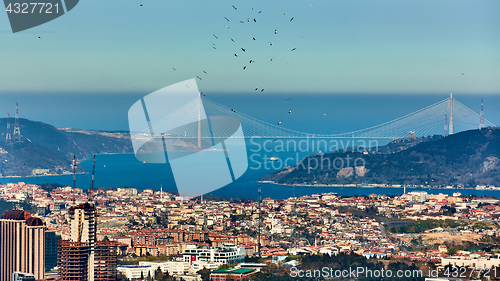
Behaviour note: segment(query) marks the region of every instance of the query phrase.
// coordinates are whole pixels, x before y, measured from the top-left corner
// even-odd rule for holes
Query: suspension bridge
[[[248,138],[256,137],[261,138],[351,138],[374,139],[397,139],[412,136],[420,137],[436,135],[451,134],[495,125],[460,102],[451,96],[446,99],[406,115],[378,125],[363,129],[350,132],[335,134],[317,134],[289,129],[257,119],[218,103],[200,95],[181,108],[152,125],[158,128],[160,123],[180,124],[187,116],[195,114],[201,117],[195,122],[178,126],[163,132],[163,137],[178,138]],[[241,123],[241,133],[236,132]],[[206,115],[206,119],[201,119],[202,115]]]

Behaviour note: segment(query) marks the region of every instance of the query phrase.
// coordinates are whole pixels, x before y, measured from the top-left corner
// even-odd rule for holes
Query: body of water
[[[176,191],[175,179],[168,164],[144,164],[136,159],[134,154],[97,155],[96,163],[95,187],[131,187],[139,189],[149,189],[159,190],[161,185],[165,191]],[[259,196],[257,192],[259,183],[256,181],[267,174],[282,168],[284,160],[289,159],[288,163],[292,165],[312,151],[300,152],[291,151],[275,152],[272,147],[276,143],[268,142],[268,149],[272,152],[255,153],[253,158],[249,162],[249,167],[243,176],[226,186],[208,193],[207,195],[219,196],[229,198],[248,198],[255,199]],[[342,196],[367,195],[376,194],[399,195],[403,194],[403,188],[365,188],[343,187],[295,186],[295,196],[334,192]],[[1,183],[14,182],[23,182],[32,184],[51,183],[57,183],[71,186],[73,182],[73,175],[64,175],[62,176],[51,176],[8,178],[0,179]],[[262,198],[285,199],[293,196],[294,188],[290,186],[279,185],[261,182]],[[415,190],[424,190],[431,194],[443,193],[450,195],[454,192],[460,192],[464,195],[491,196],[500,197],[500,191],[492,190],[456,189],[420,189],[407,188],[407,192]],[[91,173],[87,174],[80,174],[76,176],[76,186],[87,190],[91,185]],[[88,159],[79,164],[87,171],[92,171],[92,160]],[[192,176],[204,177],[203,171],[192,170]],[[273,156],[281,159],[274,162],[264,161],[264,157],[268,159]],[[250,153],[255,147],[250,144],[248,148]]]

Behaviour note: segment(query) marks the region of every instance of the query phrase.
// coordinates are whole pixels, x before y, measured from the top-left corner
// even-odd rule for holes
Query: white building
[[[156,269],[149,265],[123,265],[117,267],[117,271],[121,273],[125,276],[130,280],[136,280],[141,278],[141,276],[145,279],[148,275],[153,277]]]
[[[183,261],[176,261],[154,262],[139,262],[139,266],[151,266],[154,272],[159,268],[163,272],[167,272],[171,275],[175,276],[179,276],[183,275],[187,273],[194,273],[205,268],[211,270],[215,270],[224,263],[215,263],[204,261],[198,260],[191,263]]]
[[[190,245],[184,250],[183,254],[184,262],[190,263],[197,261],[205,261],[213,263],[231,264],[244,262],[245,258],[245,247],[236,246],[233,244],[225,244],[216,247],[212,247],[204,246],[198,247],[195,245]]]

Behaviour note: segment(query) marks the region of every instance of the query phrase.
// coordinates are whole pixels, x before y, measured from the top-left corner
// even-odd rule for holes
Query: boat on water
[[[360,188],[376,188],[379,186],[372,184],[368,184],[364,183],[362,184],[358,184],[357,187]]]

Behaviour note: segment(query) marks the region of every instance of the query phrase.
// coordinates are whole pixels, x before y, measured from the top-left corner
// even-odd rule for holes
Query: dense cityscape
[[[443,275],[446,265],[480,268],[500,266],[496,248],[500,235],[500,205],[498,199],[463,196],[457,191],[453,196],[414,191],[398,196],[377,195],[348,197],[332,193],[295,197],[284,200],[265,199],[260,200],[216,200],[209,198],[183,198],[167,192],[148,189],[142,191],[132,188],[100,189],[88,193],[80,189],[67,186],[27,184],[20,182],[1,185],[0,198],[14,208],[3,213],[0,222],[2,234],[0,244],[2,280],[164,280],[159,277],[180,280],[228,280],[241,279],[264,280],[263,272],[283,273],[284,268],[299,268],[304,257],[358,255],[369,261],[376,259],[389,263],[400,262],[414,267],[433,266]]]

